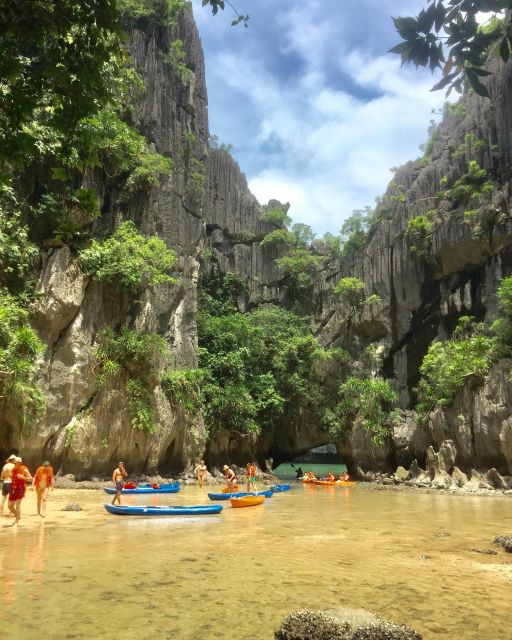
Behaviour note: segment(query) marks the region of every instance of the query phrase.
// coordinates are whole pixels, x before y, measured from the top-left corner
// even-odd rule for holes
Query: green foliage
[[[79,253],[78,260],[79,264],[86,274],[107,282],[115,283],[133,292],[138,292],[147,287],[157,286],[166,283],[176,282],[169,274],[175,259],[175,253],[157,236],[146,238],[138,233],[132,221],[126,221],[119,226],[112,236],[102,241],[93,240],[90,246]]]
[[[435,120],[430,120],[430,122],[427,133],[428,133],[428,139],[426,143],[420,145],[420,150],[424,152],[426,156],[430,157],[434,149],[435,144],[439,141],[439,126]]]
[[[29,240],[27,226],[23,224],[20,212],[13,194],[11,190],[8,195],[4,192],[4,198],[0,197],[0,282],[3,287],[15,282],[21,282],[26,278],[32,269],[39,253],[36,247]]]
[[[165,374],[162,381],[162,385],[167,395],[172,403],[181,405],[187,413],[191,416],[195,414],[202,408],[203,404],[202,384],[205,377],[205,372],[201,369],[185,369],[183,370],[168,370]]]
[[[483,68],[490,52],[507,62],[512,44],[512,26],[508,20],[498,18],[497,14],[510,8],[510,0],[428,0],[426,6],[417,17],[403,17],[393,18],[395,27],[403,40],[390,51],[401,55],[402,63],[411,62],[417,66],[428,66],[432,71],[437,68],[443,68],[443,79],[434,86],[434,90],[448,87],[448,95],[452,89],[461,92],[465,78],[477,94],[483,96],[489,96],[487,87],[481,82],[481,78],[491,74]],[[481,13],[488,14],[489,20],[483,26],[477,17]]]
[[[367,207],[362,210],[354,210],[351,216],[347,218],[341,227],[340,231],[340,235],[343,246],[343,253],[346,254],[357,251],[365,246],[368,236],[368,232],[371,225],[372,215],[371,208]]]
[[[280,244],[291,246],[295,244],[296,239],[293,233],[283,228],[278,228],[269,233],[265,235],[261,242],[261,246],[269,245]]]
[[[287,281],[293,292],[300,293],[312,285],[312,276],[322,264],[322,257],[314,254],[307,249],[302,247],[294,247],[288,254],[274,261]]]
[[[496,358],[498,350],[498,338],[488,335],[481,323],[475,323],[472,318],[463,315],[460,319],[451,339],[434,342],[430,346],[423,360],[420,370],[422,377],[418,386],[421,401],[417,408],[421,411],[429,411],[436,405],[443,406],[451,403],[455,395],[470,378],[480,380],[487,374],[491,365]]]
[[[359,417],[363,426],[371,431],[373,439],[379,444],[390,434],[392,422],[397,418],[397,412],[392,409],[397,400],[397,396],[389,381],[381,378],[364,378],[351,376],[339,388],[340,401],[337,408],[341,416],[353,419]]]
[[[116,0],[123,19],[130,25],[140,27],[138,28],[161,26],[172,26],[175,24],[177,15],[187,3],[183,0]]]
[[[73,0],[61,0],[57,3],[35,0],[30,5],[30,15],[15,2],[3,3],[0,19],[0,48],[2,52],[0,67],[2,106],[0,114],[0,165],[3,170],[5,162],[21,166],[38,141],[38,135],[26,126],[37,118],[36,113],[42,106],[46,107],[46,125],[58,134],[68,138],[78,120],[98,112],[98,106],[109,102],[117,90],[117,84],[114,80],[124,59],[120,38],[119,19],[116,3],[111,0],[91,0],[86,3]]]
[[[450,115],[461,118],[465,116],[466,111],[466,107],[462,102],[452,103],[446,102],[444,106],[445,112]]]
[[[188,86],[192,84],[194,77],[194,72],[186,65],[186,52],[184,48],[184,44],[182,40],[178,39],[171,43],[168,53],[164,57],[164,62],[167,64],[173,69],[180,79],[183,85]]]
[[[484,193],[491,193],[493,189],[493,183],[489,178],[486,170],[480,167],[477,161],[473,160],[469,162],[468,171],[458,179],[455,182],[450,189],[446,191],[446,195],[452,202],[455,206],[467,204],[474,200],[480,199]]]
[[[287,228],[291,224],[291,220],[284,209],[274,209],[272,210],[264,210],[261,215],[261,220],[267,222],[271,223],[279,227]]]
[[[347,354],[341,350],[324,350],[310,333],[309,320],[277,307],[269,307],[245,314],[238,312],[233,302],[236,292],[236,282],[228,286],[219,275],[209,290],[205,292],[205,284],[211,285],[212,281],[202,284],[198,325],[201,378],[201,400],[206,423],[212,435],[223,429],[246,434],[277,429],[283,419],[299,421],[306,410],[321,427],[326,425],[328,411],[332,411],[336,401],[335,395],[326,383],[333,371],[347,360]]]
[[[165,369],[170,359],[170,351],[166,341],[156,333],[144,333],[124,327],[118,334],[111,329],[107,329],[101,334],[95,355],[97,366],[96,380],[98,387],[102,388],[115,379],[123,380],[129,399],[128,410],[130,414],[133,427],[153,433],[155,431],[152,398],[153,389],[162,380],[162,373]]]
[[[301,223],[296,223],[291,226],[291,232],[295,239],[296,245],[306,247],[312,244],[315,238],[315,235],[310,225],[308,225]]]
[[[424,256],[428,254],[431,246],[434,224],[430,216],[426,215],[421,215],[411,218],[408,222],[406,228],[406,235],[412,241],[411,250],[412,252],[419,256]]]
[[[339,280],[334,288],[333,293],[339,296],[344,318],[344,322],[348,330],[354,318],[360,319],[363,311],[365,307],[379,302],[381,299],[378,295],[373,294],[368,297],[365,296],[364,289],[365,285],[360,279],[353,277],[346,277]]]
[[[4,290],[0,290],[0,398],[14,409],[21,421],[24,427],[43,413],[45,402],[42,392],[33,381],[39,366],[39,359],[44,350],[44,346],[33,329],[28,325],[28,312],[15,297],[9,294]]]
[[[211,8],[213,16],[217,14],[219,9],[224,10],[227,3],[234,12],[236,16],[234,20],[233,19],[230,26],[236,26],[242,22],[247,29],[250,16],[246,15],[239,14],[233,5],[229,0],[202,0],[202,6],[207,6],[208,4]]]

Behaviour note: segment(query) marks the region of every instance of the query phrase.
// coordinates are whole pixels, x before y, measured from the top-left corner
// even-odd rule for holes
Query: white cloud
[[[369,52],[363,37],[358,38],[359,46],[345,47],[342,35],[355,27],[349,18],[339,21],[329,19],[321,9],[325,1],[283,3],[288,12],[276,10],[272,15],[279,28],[279,51],[294,56],[290,74],[282,74],[268,55],[269,43],[261,42],[261,55],[254,54],[259,42],[253,40],[246,48],[232,51],[227,40],[207,55],[212,130],[224,141],[234,144],[234,154],[248,178],[251,190],[262,203],[274,198],[291,203],[290,214],[295,221],[311,224],[319,235],[326,231],[336,232],[353,209],[373,204],[375,197],[383,193],[392,175],[390,169],[419,155],[418,145],[425,141],[432,108],[441,106],[444,95],[429,92],[435,80],[428,74],[400,67],[398,57]]]

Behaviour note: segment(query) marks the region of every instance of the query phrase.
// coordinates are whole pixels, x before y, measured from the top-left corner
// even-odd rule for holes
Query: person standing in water
[[[15,465],[12,474],[12,482],[9,497],[9,510],[15,517],[14,525],[18,525],[21,517],[21,501],[25,495],[26,491],[26,484],[33,479],[27,467],[22,464],[22,457],[15,457]]]
[[[255,464],[249,462],[246,466],[247,493],[251,493],[256,491],[256,468]]]
[[[121,494],[124,484],[124,479],[128,474],[124,467],[124,462],[119,462],[117,467],[113,472],[112,477],[112,481],[115,485],[116,493],[112,501],[112,505],[117,501],[118,504],[121,505]]]
[[[42,465],[38,467],[34,476],[33,485],[36,492],[37,500],[37,512],[43,519],[46,515],[47,500],[50,489],[54,489],[54,476],[52,467],[50,465],[49,461],[44,461]]]
[[[208,470],[204,460],[201,460],[199,466],[198,464],[195,470],[198,481],[199,487],[201,490],[204,486],[207,475]]]
[[[231,493],[235,492],[236,475],[232,469],[227,465],[223,465],[223,473],[226,477],[227,485],[226,490]]]
[[[13,454],[8,457],[4,466],[3,466],[0,478],[2,481],[2,494],[0,506],[0,517],[4,517],[4,505],[9,495],[11,487],[12,481],[12,474],[15,464],[16,456]]]

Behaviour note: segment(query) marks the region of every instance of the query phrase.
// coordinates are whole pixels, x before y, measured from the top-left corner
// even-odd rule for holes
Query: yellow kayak
[[[262,504],[265,500],[265,496],[259,496],[253,495],[255,496],[250,496],[236,497],[230,498],[230,503],[233,508],[237,508],[254,506]]]

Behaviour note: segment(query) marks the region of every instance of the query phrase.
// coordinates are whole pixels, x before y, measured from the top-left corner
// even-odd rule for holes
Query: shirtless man
[[[32,477],[27,467],[22,464],[22,457],[16,457],[12,474],[12,482],[9,497],[9,510],[15,517],[14,525],[18,525],[21,517],[21,501],[25,495],[27,481],[32,481]]]
[[[124,483],[124,479],[128,474],[124,467],[124,462],[119,462],[117,467],[114,471],[112,475],[112,481],[115,485],[116,493],[112,501],[112,505],[117,501],[118,504],[121,505],[121,494],[123,487]]]
[[[14,468],[16,456],[13,454],[8,457],[4,466],[3,466],[0,478],[3,482],[2,487],[2,494],[0,506],[0,516],[4,516],[4,505],[6,500],[9,495],[11,487],[12,481],[12,472]]]
[[[207,467],[204,460],[201,460],[199,465],[197,466],[195,471],[198,479],[199,487],[201,490],[204,486],[207,474]]]

